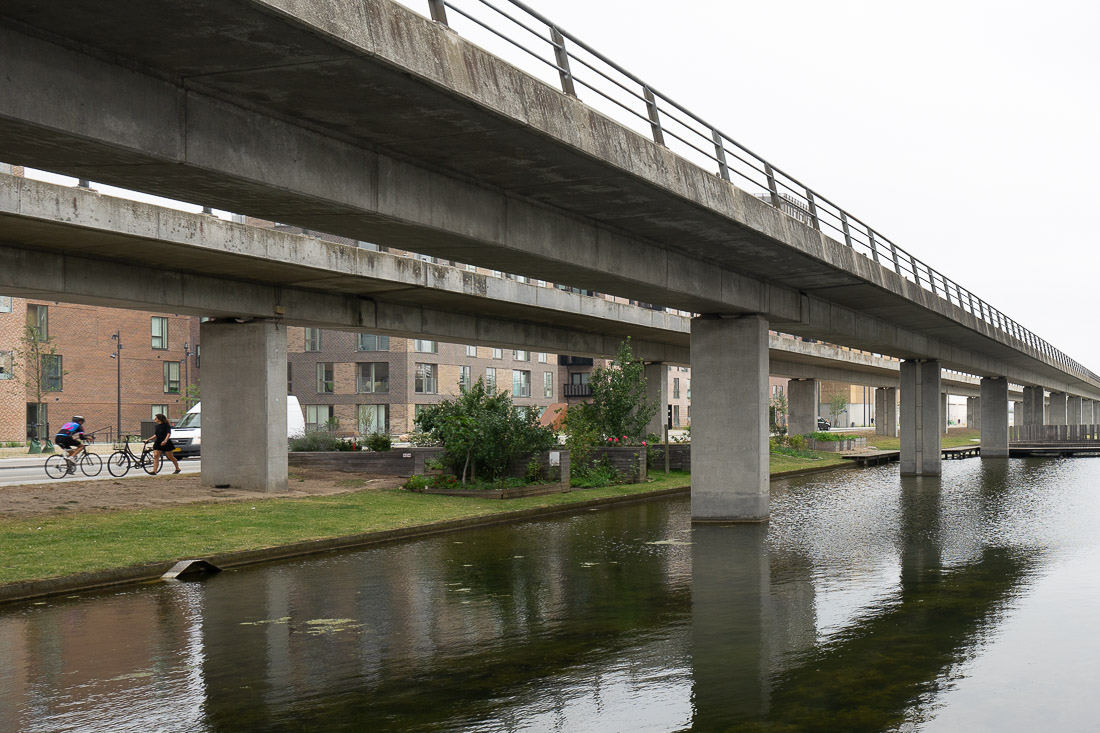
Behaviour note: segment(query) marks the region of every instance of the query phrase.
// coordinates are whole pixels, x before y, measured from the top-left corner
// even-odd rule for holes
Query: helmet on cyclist
[[[82,424],[85,422],[85,418],[82,416],[77,415],[73,416],[72,421],[75,422]]]

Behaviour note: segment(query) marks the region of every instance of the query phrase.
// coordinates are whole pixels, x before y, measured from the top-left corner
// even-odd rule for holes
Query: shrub
[[[791,436],[788,436],[788,446],[794,450],[803,450],[806,445],[806,438],[802,435],[795,435]]]
[[[581,488],[594,488],[623,483],[623,479],[617,470],[605,460],[594,464],[590,464],[580,475],[576,472],[571,473],[571,486]]]
[[[419,475],[413,475],[407,480],[403,486],[407,490],[420,492],[424,490],[428,485],[429,482],[427,477]]]
[[[526,467],[525,478],[525,482],[529,484],[536,484],[545,481],[545,476],[542,464],[536,460],[530,460]]]
[[[353,451],[353,445],[330,431],[323,429],[309,431],[302,436],[289,439],[289,450],[293,452],[320,451]]]
[[[388,433],[378,432],[367,434],[364,439],[364,443],[368,449],[372,451],[383,452],[391,450],[392,446],[392,438]]]

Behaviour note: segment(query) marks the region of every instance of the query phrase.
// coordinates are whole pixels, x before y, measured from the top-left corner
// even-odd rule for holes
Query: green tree
[[[47,427],[42,420],[45,409],[44,395],[61,390],[61,379],[66,372],[60,369],[60,358],[51,337],[44,337],[38,326],[27,324],[15,353],[24,373],[23,381],[34,398],[38,417],[37,434],[38,440],[31,444],[30,452],[38,452],[42,443],[50,445],[49,436],[43,434]]]
[[[502,476],[514,458],[522,454],[550,449],[557,442],[552,431],[539,425],[534,411],[521,410],[512,404],[511,396],[504,392],[493,394],[487,390],[483,380],[479,379],[475,384],[462,390],[459,396],[428,407],[416,418],[416,425],[429,441],[442,444],[444,451],[442,462],[461,478],[463,485],[469,480],[493,480]]]
[[[633,442],[640,442],[645,437],[647,425],[656,413],[658,405],[648,398],[643,363],[634,358],[629,337],[619,344],[615,359],[606,367],[599,367],[594,371],[589,383],[592,391],[593,399],[591,403],[594,413],[587,417],[595,422],[595,427],[602,437],[626,438]],[[566,419],[573,412],[571,407]]]
[[[770,402],[771,432],[777,434],[781,435],[786,433],[787,418],[789,410],[788,401],[785,392],[780,391],[775,393],[771,398]]]
[[[848,398],[846,394],[842,393],[835,393],[829,397],[829,410],[832,424],[835,426],[839,418],[848,408]]]

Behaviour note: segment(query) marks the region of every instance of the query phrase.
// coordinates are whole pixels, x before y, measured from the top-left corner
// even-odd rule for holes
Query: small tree
[[[189,409],[200,401],[200,385],[199,380],[190,384],[184,389],[183,397],[185,405],[185,409]]]
[[[36,431],[37,442],[31,445],[31,451],[35,453],[43,440],[48,442],[49,436],[43,436],[41,431],[49,426],[41,424],[44,411],[44,395],[53,392],[60,391],[60,379],[66,372],[59,368],[60,358],[51,337],[43,337],[39,327],[27,324],[15,352],[24,372],[24,383],[34,398],[37,418]]]
[[[829,410],[832,424],[835,426],[839,418],[848,408],[848,402],[847,395],[843,393],[835,393],[829,397]]]
[[[487,390],[483,378],[468,388],[463,388],[459,396],[428,407],[416,419],[417,428],[432,442],[442,443],[444,450],[442,462],[461,478],[463,484],[480,476],[483,480],[493,480],[501,476],[515,457],[521,454],[550,449],[556,441],[552,431],[538,425],[537,416],[531,411],[521,410],[513,405],[510,396],[505,391],[493,394]]]
[[[638,443],[645,437],[647,425],[656,413],[659,406],[648,398],[643,363],[634,359],[629,337],[619,344],[615,360],[607,367],[597,367],[589,382],[593,397],[592,406],[594,413],[588,417],[594,421],[595,427],[602,437],[625,437]],[[572,407],[566,419],[572,414]]]
[[[785,392],[776,392],[772,397],[770,401],[771,425],[771,432],[782,435],[786,433],[787,416],[789,408],[787,398]]]

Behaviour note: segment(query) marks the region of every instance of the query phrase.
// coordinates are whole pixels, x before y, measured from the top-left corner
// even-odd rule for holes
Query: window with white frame
[[[174,362],[163,362],[163,392],[167,394],[176,394],[180,393],[180,363]]]
[[[389,336],[364,333],[359,333],[357,340],[357,349],[360,351],[389,351]]]
[[[315,430],[326,427],[332,423],[334,416],[334,405],[304,405],[305,421],[307,430]]]
[[[530,352],[526,350],[513,350],[513,357],[515,361],[530,361]]]
[[[438,342],[427,340],[414,339],[414,351],[421,353],[438,353]]]
[[[316,392],[322,394],[330,394],[334,393],[334,363],[328,362],[329,363],[319,362],[316,365]]]
[[[14,357],[14,351],[0,351],[0,379],[13,379]]]
[[[465,352],[467,357],[477,357],[477,347],[473,345],[467,345],[465,348]]]
[[[549,398],[553,398],[554,394],[554,377],[553,372],[547,371],[544,374],[544,397]]]
[[[680,399],[680,378],[673,378],[673,398]]]
[[[321,329],[313,328],[304,328],[305,346],[305,351],[310,352],[322,351],[322,334]]]
[[[389,433],[390,429],[389,420],[389,404],[376,404],[372,405],[362,404],[357,406],[358,430],[360,434],[364,435],[372,433]]]
[[[547,353],[543,352],[538,352],[537,357],[537,361],[540,363],[547,363]]]
[[[357,392],[362,393],[386,393],[390,392],[389,381],[389,362],[369,362],[357,364]]]
[[[13,300],[12,296],[0,296],[0,313],[9,313],[13,312]]]
[[[57,354],[41,354],[43,381],[42,379],[43,390],[49,392],[60,391],[64,388],[62,380],[64,372],[62,366],[62,356]]]
[[[497,390],[497,372],[496,368],[488,367],[486,368],[485,379],[486,391],[490,394],[496,394]]]
[[[37,341],[46,341],[49,339],[48,318],[48,306],[42,305],[28,304],[26,312],[26,323],[28,327],[33,330],[37,337]]]
[[[150,420],[155,419],[158,414],[168,415],[168,406],[165,404],[154,404],[150,406]]]
[[[502,349],[498,348],[492,348],[492,359],[497,360],[503,359]]]
[[[430,363],[417,363],[415,372],[414,383],[414,392],[420,394],[437,394],[437,365]]]
[[[513,397],[531,397],[530,386],[530,371],[522,370],[513,370],[512,375],[512,393]]]
[[[151,348],[155,350],[166,350],[169,348],[168,343],[168,319],[165,317],[157,317],[155,316],[151,318]]]
[[[471,366],[459,366],[459,379],[458,381],[460,390],[469,390],[472,385],[472,375]]]

